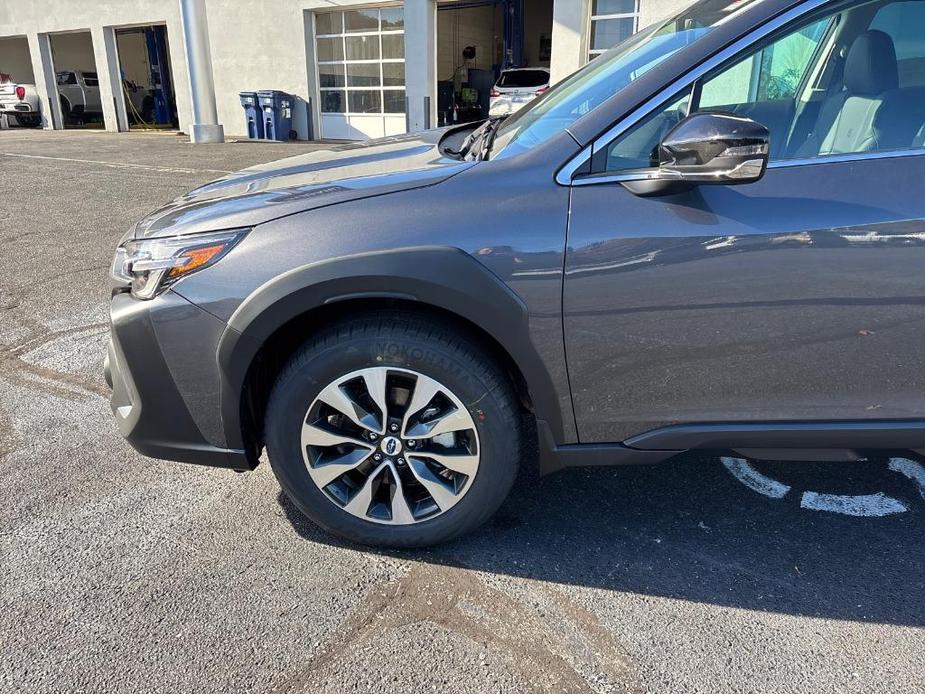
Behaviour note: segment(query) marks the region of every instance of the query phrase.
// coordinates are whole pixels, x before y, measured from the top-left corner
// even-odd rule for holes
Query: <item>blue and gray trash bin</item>
[[[262,122],[265,139],[281,141],[289,140],[292,127],[292,111],[293,97],[289,94],[275,90],[259,90],[257,94],[259,105],[262,115]]]
[[[247,133],[249,139],[264,139],[265,135],[264,124],[262,115],[262,111],[258,103],[258,96],[256,92],[239,92],[241,106],[243,107],[245,112]]]

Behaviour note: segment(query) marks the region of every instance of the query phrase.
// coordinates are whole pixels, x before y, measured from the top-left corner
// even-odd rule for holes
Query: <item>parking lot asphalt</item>
[[[145,459],[121,440],[111,417],[100,369],[107,336],[108,270],[115,244],[132,222],[173,197],[228,171],[319,147],[304,143],[191,146],[179,136],[7,130],[0,134],[0,692],[343,692],[922,692],[925,670],[925,481],[916,482],[917,468],[875,459],[866,463],[737,466],[710,454],[688,455],[652,468],[575,470],[520,484],[492,523],[474,536],[427,552],[384,553],[342,544],[311,525],[282,496],[267,464],[247,475]],[[807,494],[896,501],[879,518],[850,515],[854,509],[807,505]]]

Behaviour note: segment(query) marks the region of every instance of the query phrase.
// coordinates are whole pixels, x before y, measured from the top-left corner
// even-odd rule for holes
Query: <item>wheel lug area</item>
[[[389,426],[389,431],[393,433],[395,433],[399,431],[399,426],[398,424],[393,422]]]
[[[381,453],[377,452],[375,453],[374,453],[372,457],[375,462],[379,462],[382,461],[383,457]]]
[[[367,439],[370,441],[376,441],[378,438],[378,434],[374,432],[368,432],[367,435]]]

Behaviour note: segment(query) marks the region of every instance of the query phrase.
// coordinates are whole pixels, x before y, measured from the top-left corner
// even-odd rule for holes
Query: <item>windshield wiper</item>
[[[496,134],[501,123],[507,116],[501,116],[499,117],[491,118],[480,128],[481,132],[480,137],[475,145],[476,149],[471,153],[474,160],[483,160],[487,159],[489,153]]]
[[[479,136],[486,124],[482,124],[465,137],[459,150],[448,148],[444,151],[453,156],[458,156],[463,160],[472,148],[476,138]]]
[[[445,149],[447,153],[465,160],[481,160],[487,157],[489,151],[499,124],[506,116],[490,118],[470,133],[464,140],[459,150]]]

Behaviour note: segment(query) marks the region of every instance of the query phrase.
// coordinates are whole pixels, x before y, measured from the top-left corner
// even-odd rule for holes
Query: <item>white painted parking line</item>
[[[824,494],[806,490],[801,497],[801,507],[810,510],[823,511],[858,517],[881,517],[905,512],[909,510],[907,506],[899,500],[880,492],[868,495],[844,495]]]
[[[167,167],[143,164],[138,164],[119,162],[112,162],[61,157],[4,152],[0,152],[0,156],[30,159],[56,161],[97,165],[120,169],[129,169],[144,170],[165,173],[186,173],[195,174],[202,173],[229,174],[234,172],[226,170],[204,169],[196,169],[177,167]]]
[[[925,499],[925,466],[909,459],[901,458],[894,458],[890,460],[889,469],[895,472],[902,474],[917,484],[921,496]]]
[[[810,490],[802,491],[800,504],[803,509],[828,512],[857,517],[881,517],[905,512],[910,509],[903,501],[880,492],[863,495],[849,495],[831,494]],[[782,499],[792,491],[792,487],[780,481],[762,474],[748,460],[722,456],[721,461],[724,466],[740,483],[759,494],[774,499]],[[889,470],[902,474],[915,483],[921,496],[925,499],[925,466],[912,460],[901,458],[890,459]]]
[[[746,486],[758,493],[771,498],[781,499],[790,492],[791,487],[760,473],[746,460],[738,458],[722,457],[721,462],[733,476]]]

